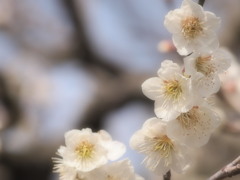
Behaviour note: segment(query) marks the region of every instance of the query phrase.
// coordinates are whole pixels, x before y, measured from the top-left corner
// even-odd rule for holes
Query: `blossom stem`
[[[205,2],[205,0],[199,0],[198,3],[199,5],[203,6]]]
[[[163,176],[163,180],[170,180],[171,178],[171,171],[170,170]]]
[[[240,156],[238,157],[233,161],[221,169],[209,178],[208,180],[220,180],[224,179],[228,177],[233,177],[231,176],[239,175],[240,173]]]

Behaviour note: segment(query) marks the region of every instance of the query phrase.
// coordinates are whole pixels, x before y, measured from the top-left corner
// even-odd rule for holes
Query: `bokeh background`
[[[141,127],[142,123],[147,119],[154,116],[153,109],[153,102],[144,97],[141,91],[141,83],[148,78],[155,76],[161,62],[165,59],[171,59],[178,63],[182,64],[182,59],[176,52],[171,41],[171,36],[163,26],[164,17],[168,11],[180,6],[182,0],[20,0],[0,0],[0,180],[57,180],[58,176],[52,172],[53,163],[51,158],[56,157],[55,153],[60,145],[64,145],[64,133],[71,129],[80,129],[84,127],[89,127],[96,131],[100,129],[105,129],[117,140],[124,142],[127,147],[127,152],[123,158],[129,157],[133,163],[137,172],[149,180],[162,179],[153,175],[141,165],[143,157],[129,148],[128,141],[132,134]],[[221,45],[227,48],[233,53],[234,61],[232,69],[223,75],[223,82],[221,91],[215,96],[215,104],[223,120],[222,126],[215,132],[207,145],[188,155],[193,162],[189,170],[183,175],[173,174],[173,179],[184,180],[202,180],[208,177],[240,154],[240,68],[238,62],[240,55],[240,0],[206,0],[204,8],[213,12],[222,19],[222,25],[218,32]],[[236,176],[233,180],[240,179]]]

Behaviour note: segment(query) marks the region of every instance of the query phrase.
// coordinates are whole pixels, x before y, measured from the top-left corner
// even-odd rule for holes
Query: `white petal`
[[[181,9],[184,9],[184,14],[185,12],[188,16],[189,15],[200,18],[201,19],[203,19],[204,15],[204,12],[202,6],[201,6],[197,3],[193,2],[195,1],[189,0],[184,0],[182,4]],[[191,12],[188,12],[189,11]]]
[[[135,132],[130,139],[129,144],[131,148],[136,150],[138,151],[142,148],[140,148],[141,146],[144,142],[144,136],[141,130],[139,130]]]
[[[158,118],[151,118],[149,119],[144,123],[142,128],[142,132],[146,137],[153,138],[157,136],[164,135],[166,134],[166,123],[160,119]]]
[[[137,174],[136,175],[135,180],[143,180],[145,179]]]
[[[175,110],[174,108],[169,105],[168,107],[164,106],[163,105],[163,101],[161,100],[156,100],[154,106],[154,111],[156,115],[158,118],[162,118],[164,122],[165,121],[169,121],[173,119],[178,116],[180,112]]]
[[[173,34],[173,37],[172,37],[174,45],[176,46],[177,50],[177,52],[181,55],[186,56],[184,55],[188,55],[193,52],[193,47],[192,49],[191,43],[189,46],[189,42],[185,40],[183,36],[178,34]]]
[[[105,180],[111,178],[109,179],[127,180],[143,180],[143,178],[139,176],[134,173],[134,170],[129,160],[127,159],[124,160],[105,165],[98,169],[93,171],[88,178],[90,180],[96,179],[99,180]]]
[[[197,87],[198,87],[199,92],[202,97],[208,97],[213,94],[214,94],[219,91],[220,87],[221,87],[221,83],[219,78],[218,75],[208,75],[210,76],[205,76],[200,79]]]
[[[176,63],[175,63],[171,60],[165,60],[161,63],[161,67],[158,71],[159,78],[160,77],[162,77],[163,76],[167,78],[168,80],[169,76],[172,76],[172,74],[182,74],[182,68],[180,68],[180,66]]]
[[[194,49],[197,50],[199,49],[199,51],[212,51],[216,50],[219,46],[219,43],[217,35],[213,30],[209,29],[205,31],[204,31],[203,35],[199,37],[196,41],[196,43]]]
[[[213,13],[208,11],[205,12],[206,18],[206,20],[208,27],[209,28],[213,30],[215,30],[220,26],[221,20],[219,17],[215,17],[217,16]]]
[[[165,16],[164,25],[167,29],[169,32],[173,33],[177,33],[181,31],[181,19],[183,15],[182,11],[181,9],[177,9],[173,11],[171,11]]]
[[[193,74],[197,73],[196,66],[195,68],[196,63],[195,59],[196,59],[194,54],[196,53],[193,53],[193,54],[185,58],[184,59],[185,74],[193,76],[191,75],[195,75]]]
[[[176,163],[172,163],[172,170],[173,170],[178,173],[183,173],[189,166],[190,159],[189,156],[189,148],[185,146],[178,146],[179,151],[181,152],[174,154],[173,155],[173,162],[174,162]]]
[[[84,137],[88,137],[92,135],[92,133],[91,129],[87,128],[85,129],[80,130],[82,131],[78,130],[74,129],[75,130],[71,130],[65,133],[65,143],[67,147],[75,147],[76,145],[77,144],[78,144],[80,140],[81,142]]]
[[[150,99],[155,100],[163,95],[163,89],[162,91],[163,86],[163,82],[160,78],[156,77],[152,77],[154,78],[147,79],[144,83],[143,81],[142,88],[143,94],[149,98]]]
[[[165,166],[165,162],[164,159],[161,159],[159,163],[158,164],[155,169],[149,169],[152,171],[157,175],[161,175],[161,176],[166,174],[170,169],[170,168],[169,166]],[[156,156],[154,159],[154,157],[150,159],[149,160],[146,165],[146,167],[150,168],[149,167],[151,163],[152,164],[157,163],[154,161],[158,160],[159,157]]]
[[[175,139],[179,142],[185,144],[190,147],[200,147],[204,145],[208,142],[209,139],[211,134],[219,124],[220,123],[219,118],[216,114],[216,113],[212,111],[210,106],[203,105],[198,107],[198,109],[200,113],[198,117],[199,118],[197,123],[195,124],[190,125],[190,127],[186,128],[176,119],[172,121],[167,123],[167,130],[169,137]]]
[[[226,49],[222,48],[219,49],[213,52],[213,61],[214,65],[216,68],[216,73],[222,73],[227,70],[230,66],[233,58],[232,54]]]
[[[99,131],[98,132],[98,133],[101,137],[101,139],[107,141],[111,141],[112,139],[111,135],[106,131],[105,130],[101,130]]]
[[[125,153],[126,149],[125,145],[119,142],[115,141],[110,141],[112,142],[104,143],[104,147],[108,150],[108,154],[107,155],[108,159],[113,161],[114,160],[115,160],[119,158]]]

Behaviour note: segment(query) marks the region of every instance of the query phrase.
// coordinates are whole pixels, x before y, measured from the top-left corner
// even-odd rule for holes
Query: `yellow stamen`
[[[204,75],[208,75],[214,72],[215,71],[214,68],[213,64],[210,63],[210,62],[212,58],[211,56],[203,57],[201,57],[201,56],[197,58],[195,66],[197,71],[203,73]]]
[[[166,96],[172,98],[170,99],[175,99],[175,100],[179,98],[182,93],[182,89],[180,84],[179,81],[175,80],[170,80],[172,81],[164,81],[164,86],[165,94]]]
[[[193,107],[189,112],[180,114],[181,115],[177,117],[177,119],[181,126],[185,129],[189,129],[193,128],[198,124],[200,120],[199,118],[198,107]]]
[[[79,158],[84,159],[88,159],[92,157],[94,149],[94,145],[88,142],[88,141],[84,141],[82,142],[76,147],[75,151]]]
[[[199,18],[195,17],[187,17],[186,19],[182,20],[181,24],[182,26],[182,30],[183,36],[187,39],[193,39],[199,35],[201,32],[202,34],[203,29],[201,24],[201,20],[200,22]]]
[[[158,152],[160,152],[161,156],[165,158],[169,158],[170,157],[172,152],[174,149],[174,145],[172,141],[165,135],[161,137],[156,137],[154,138],[155,142],[153,147],[153,151]]]

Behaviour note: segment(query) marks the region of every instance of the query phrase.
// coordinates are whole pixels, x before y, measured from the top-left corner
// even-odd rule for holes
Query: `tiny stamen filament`
[[[196,62],[195,66],[197,71],[203,73],[204,75],[208,75],[214,72],[215,71],[214,68],[213,64],[210,63],[212,62],[210,62],[212,58],[211,56],[203,57],[202,58],[201,56],[197,58],[196,61]]]
[[[88,159],[92,157],[94,149],[94,145],[88,142],[88,141],[84,141],[82,142],[76,147],[75,151],[79,158],[84,159]]]
[[[174,149],[174,145],[172,141],[165,135],[161,137],[156,137],[154,138],[155,142],[153,147],[153,151],[158,152],[160,152],[161,156],[165,158],[169,158],[170,157],[172,152]]]
[[[200,120],[198,111],[198,107],[193,107],[189,112],[185,113],[181,113],[177,118],[177,119],[181,126],[185,129],[190,129],[195,127]]]
[[[170,80],[172,81],[164,81],[164,84],[165,96],[170,97],[170,98],[175,100],[179,98],[182,93],[182,89],[180,84],[179,81],[175,80]]]
[[[187,17],[186,19],[182,20],[181,24],[182,26],[182,30],[183,36],[187,39],[193,39],[199,35],[203,30],[201,23],[202,22],[198,19],[200,18],[194,17]]]

